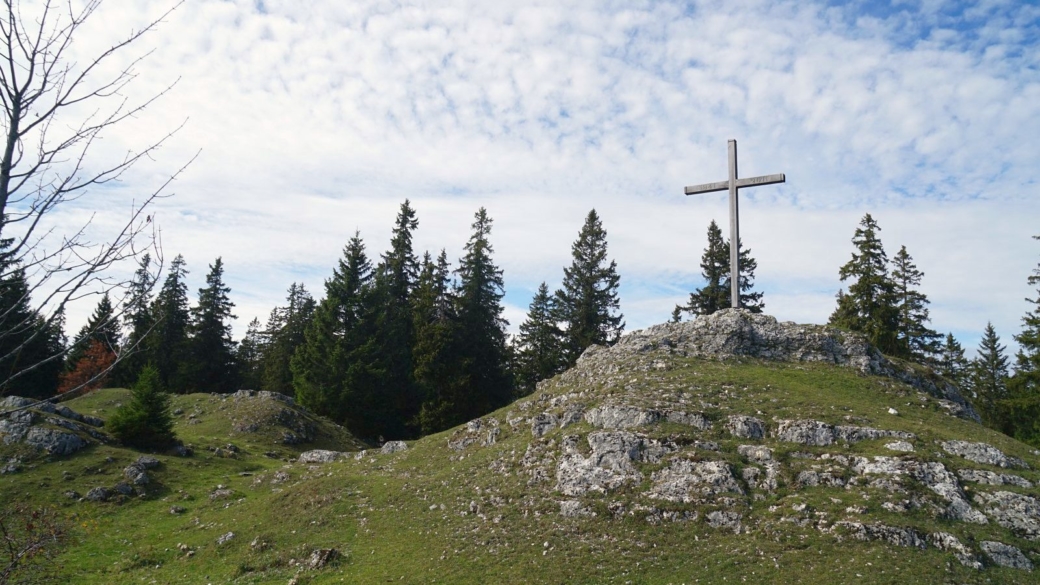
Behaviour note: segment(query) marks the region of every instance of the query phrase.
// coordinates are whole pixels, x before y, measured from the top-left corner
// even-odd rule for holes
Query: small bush
[[[146,366],[131,390],[131,400],[119,408],[106,423],[106,428],[121,441],[125,444],[140,448],[164,448],[176,443],[176,438],[173,431],[173,419],[170,410],[170,397],[161,387],[157,370],[151,366]]]

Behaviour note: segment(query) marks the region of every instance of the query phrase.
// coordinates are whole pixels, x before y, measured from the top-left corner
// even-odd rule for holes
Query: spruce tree
[[[969,383],[984,422],[989,426],[1013,435],[1013,429],[1009,428],[1009,420],[1005,402],[1008,397],[1007,381],[1008,377],[1008,359],[1005,354],[1006,347],[1000,344],[1000,340],[991,323],[987,323],[976,357],[971,363]]]
[[[80,330],[73,340],[72,347],[67,356],[66,362],[68,371],[75,369],[78,363],[82,359],[94,342],[97,342],[109,352],[115,355],[119,354],[121,337],[121,327],[108,293],[105,292],[87,322]]]
[[[584,350],[591,345],[613,345],[620,337],[624,329],[623,315],[619,313],[618,287],[620,278],[613,260],[607,263],[607,234],[594,208],[589,213],[576,241],[572,244],[572,265],[564,270],[562,288],[555,293],[556,321],[564,325],[562,349],[565,362],[568,366],[573,365]]]
[[[48,398],[55,394],[64,365],[62,359],[65,349],[65,340],[63,331],[64,315],[62,310],[57,311],[49,323],[32,307],[29,287],[24,270],[7,254],[7,249],[11,244],[11,240],[1,240],[0,245],[0,396],[15,395],[32,398]]]
[[[542,282],[530,305],[527,318],[520,326],[516,347],[516,374],[518,390],[521,394],[527,394],[533,391],[537,382],[551,377],[562,371],[565,365],[561,344],[561,332],[553,319],[554,309],[554,298],[550,295],[546,283]]]
[[[897,351],[893,355],[923,363],[931,361],[939,350],[939,342],[941,335],[926,326],[930,320],[928,307],[929,301],[925,295],[917,290],[924,273],[918,270],[904,245],[893,258],[891,278],[893,285],[895,307],[898,314],[896,334]]]
[[[355,233],[333,271],[333,276],[325,282],[326,296],[318,305],[304,333],[304,341],[297,349],[291,361],[296,400],[305,406],[344,424],[359,437],[370,440],[377,438],[383,427],[373,411],[379,372],[376,363],[374,337],[375,320],[372,297],[373,270],[359,233]]]
[[[481,416],[507,403],[512,397],[511,379],[508,373],[508,358],[506,328],[509,324],[502,316],[503,309],[501,302],[504,295],[502,272],[494,263],[492,257],[493,249],[489,240],[493,221],[482,206],[477,212],[472,227],[473,233],[464,248],[465,253],[456,270],[458,285],[455,295],[457,300],[459,357],[467,396],[453,408],[453,416],[446,417],[445,422],[450,426]]]
[[[1022,332],[1014,336],[1020,347],[1016,355],[1016,386],[1020,386],[1022,391],[1040,395],[1040,263],[1027,280],[1028,285],[1037,287],[1037,299],[1028,298],[1024,299],[1032,305],[1032,310],[1027,312],[1022,319],[1023,325]],[[1034,239],[1040,240],[1040,236],[1034,236]]]
[[[689,302],[683,309],[694,315],[710,315],[721,309],[731,307],[731,293],[729,287],[723,285],[723,281],[729,282],[728,274],[730,266],[729,259],[729,248],[723,240],[722,232],[713,219],[709,224],[707,233],[708,243],[701,260],[702,277],[706,283],[703,287],[690,294]]]
[[[263,390],[288,394],[293,394],[292,375],[290,364],[291,359],[296,350],[304,341],[305,330],[313,316],[316,304],[303,284],[293,283],[288,290],[287,305],[273,309],[264,334],[267,342],[264,346],[262,365],[262,381],[261,386]]]
[[[454,415],[464,397],[465,383],[457,338],[459,325],[450,278],[450,271],[446,253],[443,249],[435,263],[427,252],[424,256],[417,285],[413,298],[415,345],[413,349],[414,377],[422,397],[419,419],[420,432],[425,435],[450,427],[455,419]]]
[[[376,271],[375,286],[375,305],[378,309],[376,336],[378,364],[371,365],[383,375],[372,415],[381,421],[382,430],[381,435],[388,439],[398,439],[418,436],[419,428],[418,418],[421,398],[413,376],[412,349],[415,343],[411,302],[411,296],[418,280],[418,262],[412,247],[412,235],[418,224],[415,211],[406,199],[400,207],[392,234],[390,250],[384,254]]]
[[[830,317],[830,324],[850,330],[864,333],[870,342],[883,352],[891,355],[898,354],[897,332],[898,314],[894,298],[894,285],[889,277],[887,267],[888,261],[881,242],[877,236],[879,226],[868,212],[864,217],[855,232],[852,241],[858,252],[853,253],[850,261],[839,269],[840,281],[852,280],[847,293],[839,290],[837,307]]]
[[[683,307],[676,305],[673,310],[670,316],[669,322],[673,323],[677,323],[681,322],[682,318]]]
[[[128,387],[136,380],[148,360],[146,339],[152,329],[154,321],[151,311],[151,293],[156,280],[151,271],[151,256],[146,252],[141,258],[129,286],[127,303],[122,318],[123,326],[129,333],[121,349],[119,359],[113,371],[112,378],[113,383],[119,386]]]
[[[680,308],[694,315],[709,315],[721,309],[732,308],[730,261],[730,241],[723,241],[722,232],[715,222],[711,221],[708,227],[708,244],[703,253],[701,262],[702,276],[707,284],[690,295],[687,306]],[[752,292],[757,262],[750,254],[750,250],[743,247],[742,242],[738,242],[739,248],[740,280],[740,295],[741,307],[753,313],[760,313],[764,310],[763,292]]]
[[[122,442],[133,447],[149,449],[160,449],[170,446],[176,442],[173,426],[169,395],[163,390],[158,371],[150,365],[145,367],[131,390],[130,400],[119,408],[106,422],[105,427]]]
[[[969,363],[964,354],[964,350],[952,333],[948,333],[944,341],[939,347],[937,365],[937,371],[945,378],[959,387],[964,387],[967,381],[966,377],[969,369]]]
[[[265,337],[260,328],[259,319],[254,317],[247,326],[247,330],[242,340],[237,346],[236,355],[236,361],[239,369],[240,385],[245,389],[256,389],[261,387],[263,368],[262,360],[266,345]]]
[[[187,369],[189,365],[188,330],[190,322],[186,277],[188,273],[183,256],[177,255],[171,263],[165,280],[151,307],[151,314],[155,322],[151,332],[147,339],[147,362],[155,366],[160,385],[165,389],[181,392],[188,391]]]
[[[212,393],[226,393],[234,391],[237,383],[234,357],[235,344],[232,338],[230,320],[236,317],[230,312],[234,306],[229,297],[230,288],[223,283],[223,260],[219,256],[211,266],[206,278],[206,287],[199,289],[198,304],[189,311],[192,318],[190,330],[191,384],[192,391]]]

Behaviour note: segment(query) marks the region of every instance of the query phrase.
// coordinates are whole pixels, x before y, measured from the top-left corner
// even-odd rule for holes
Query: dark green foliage
[[[701,264],[702,272],[706,285],[690,294],[689,303],[684,307],[676,307],[695,315],[709,315],[721,309],[731,308],[732,304],[730,262],[730,243],[723,240],[722,232],[713,220],[708,227],[708,244],[702,256]],[[763,292],[751,292],[754,284],[754,275],[758,263],[750,254],[750,250],[744,248],[739,241],[740,295],[741,307],[755,313],[760,313],[764,310]]]
[[[391,249],[382,256],[382,262],[377,266],[372,308],[378,307],[374,341],[377,347],[376,362],[371,365],[371,370],[382,372],[378,390],[370,399],[375,411],[371,414],[381,421],[379,435],[389,439],[418,437],[418,418],[421,400],[413,375],[412,350],[415,340],[411,302],[411,294],[418,281],[418,263],[412,247],[412,235],[418,224],[415,211],[406,199],[400,206],[391,238]]]
[[[676,305],[671,313],[669,321],[672,323],[677,323],[681,322],[682,318],[683,307]]]
[[[228,320],[236,317],[230,312],[234,305],[229,298],[230,288],[223,284],[223,261],[218,256],[206,277],[206,287],[199,289],[198,304],[190,310],[192,319],[190,329],[191,337],[189,343],[191,359],[189,370],[191,390],[197,392],[224,393],[235,391],[237,383],[234,358],[235,345],[231,335],[231,326]]]
[[[892,271],[891,275],[896,309],[898,314],[896,337],[897,349],[896,356],[922,363],[929,363],[939,351],[941,335],[926,326],[930,320],[928,307],[929,301],[925,295],[917,290],[924,273],[918,270],[904,245],[892,260]]]
[[[1008,361],[1005,351],[1006,347],[1000,344],[1000,340],[991,323],[987,323],[976,357],[971,363],[969,376],[969,386],[975,398],[975,403],[985,424],[1007,434],[1012,434],[1005,401],[1008,397],[1007,381],[1008,377]]]
[[[236,355],[240,385],[245,389],[256,389],[261,387],[263,368],[263,357],[267,343],[266,337],[260,329],[259,319],[255,318],[248,325],[247,330],[242,340],[237,346]]]
[[[291,361],[296,399],[304,406],[345,424],[357,436],[372,439],[378,436],[382,422],[372,415],[371,405],[377,391],[379,372],[375,362],[374,325],[375,317],[371,308],[373,271],[360,236],[356,233],[344,250],[344,255],[325,284],[326,296],[318,305],[304,333],[304,342],[297,349]]]
[[[261,389],[293,395],[292,374],[290,364],[292,357],[299,346],[304,343],[305,331],[314,314],[316,303],[302,284],[293,283],[289,288],[286,306],[272,310],[265,332],[266,343],[263,344]]]
[[[1027,279],[1028,285],[1037,287],[1037,299],[1024,299],[1033,306],[1022,319],[1024,329],[1013,338],[1019,343],[1019,349],[1016,355],[1016,370],[1008,384],[1011,404],[1008,405],[1014,437],[1040,447],[1040,264]],[[1033,238],[1040,240],[1040,235]]]
[[[482,206],[477,212],[472,226],[473,232],[465,247],[465,253],[455,273],[458,278],[458,287],[455,293],[459,328],[456,336],[462,375],[465,385],[465,395],[455,404],[451,415],[443,418],[445,425],[452,426],[480,416],[508,402],[512,396],[511,378],[508,374],[508,356],[505,327],[509,324],[501,315],[503,310],[501,303],[504,293],[503,273],[492,261],[493,248],[488,240],[493,222]]]
[[[852,279],[847,292],[839,291],[837,298],[837,307],[830,317],[831,324],[850,330],[864,333],[872,344],[885,354],[898,355],[899,347],[896,333],[899,314],[894,301],[894,285],[888,275],[886,255],[877,234],[880,229],[870,214],[866,214],[856,230],[852,241],[857,251],[853,253],[850,261],[840,268],[839,273],[842,282]]]
[[[10,244],[10,240],[0,241],[0,395],[15,395],[34,398],[47,398],[55,394],[60,376],[64,368],[62,358],[64,354],[63,311],[56,311],[49,323],[31,305],[30,293],[24,270],[13,262],[5,251]]]
[[[158,371],[153,366],[146,366],[132,388],[130,400],[118,409],[106,423],[105,428],[125,444],[142,449],[161,449],[174,444],[176,440],[173,430],[173,419],[170,410],[170,397],[163,389]]]
[[[111,353],[118,354],[120,349],[121,333],[121,327],[108,293],[105,292],[89,319],[74,338],[66,360],[66,370],[72,370],[84,355],[92,342],[96,341]]]
[[[964,387],[967,381],[967,376],[969,368],[969,363],[964,354],[964,349],[951,333],[948,333],[943,342],[939,345],[936,369],[943,377],[960,387]]]
[[[620,280],[614,260],[607,263],[607,234],[594,208],[589,213],[576,241],[572,244],[572,265],[564,270],[562,288],[555,293],[555,321],[563,325],[562,351],[567,364],[572,366],[584,350],[592,345],[613,345],[620,337],[624,329],[623,315],[619,313],[618,285]]]
[[[146,340],[148,362],[155,366],[162,387],[173,391],[186,392],[189,384],[187,368],[189,358],[188,335],[190,319],[186,279],[188,273],[183,256],[177,255],[170,264],[167,275],[161,288],[152,304],[150,313],[155,322]]]
[[[547,285],[544,281],[540,286],[530,305],[527,318],[519,327],[519,335],[516,346],[516,380],[518,392],[523,395],[533,391],[537,382],[551,377],[561,372],[565,365],[561,344],[561,332],[553,319],[554,307],[554,299],[549,293]]]
[[[120,351],[120,358],[113,371],[112,382],[118,386],[128,387],[140,374],[148,359],[146,340],[154,324],[154,320],[151,311],[151,292],[156,280],[150,271],[151,265],[151,256],[146,252],[141,258],[139,266],[130,282],[125,309],[122,318],[124,328],[130,331]]]
[[[450,273],[446,253],[442,250],[436,262],[432,261],[428,253],[424,257],[413,300],[415,343],[413,350],[414,378],[423,397],[419,418],[421,434],[429,434],[450,427],[461,400],[465,399],[466,386],[461,363],[457,338],[459,322],[450,281]]]

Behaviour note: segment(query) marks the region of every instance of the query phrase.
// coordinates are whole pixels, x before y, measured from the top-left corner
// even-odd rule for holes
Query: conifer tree
[[[422,434],[429,434],[452,426],[460,401],[464,399],[466,386],[459,353],[458,333],[459,327],[446,252],[442,250],[435,263],[427,252],[423,260],[413,300],[415,343],[413,350],[414,377],[422,397],[422,403],[419,415],[419,424]]]
[[[1037,299],[1028,298],[1024,299],[1033,306],[1022,319],[1023,325],[1022,332],[1014,336],[1020,347],[1016,355],[1016,365],[1015,386],[1020,387],[1022,392],[1040,395],[1040,263],[1027,279],[1028,285],[1037,287]],[[1034,239],[1040,240],[1040,236],[1034,236]]]
[[[411,302],[411,295],[418,280],[418,261],[412,248],[412,235],[418,224],[415,211],[406,199],[400,207],[392,234],[390,250],[382,256],[382,260],[376,271],[375,286],[375,305],[378,309],[376,336],[378,364],[373,364],[373,369],[382,372],[381,387],[375,399],[373,416],[381,421],[382,435],[389,440],[418,436],[419,426],[418,418],[421,398],[413,376],[412,349],[415,343]]]
[[[318,305],[304,333],[304,342],[295,352],[291,362],[296,400],[305,406],[344,424],[358,436],[367,439],[375,439],[381,430],[381,423],[371,414],[379,371],[375,365],[374,322],[372,291],[373,270],[359,233],[355,233],[333,271],[333,276],[325,282],[326,296]]]
[[[516,347],[516,374],[518,390],[521,394],[527,394],[533,391],[537,382],[551,377],[562,371],[565,365],[561,344],[561,332],[553,319],[554,309],[554,299],[550,294],[546,283],[542,282],[530,305],[527,318],[520,326]]]
[[[472,227],[473,233],[464,248],[465,252],[455,272],[458,279],[458,287],[455,294],[457,300],[459,357],[462,364],[462,375],[466,385],[466,398],[454,406],[453,416],[446,417],[446,425],[451,426],[478,417],[508,402],[512,396],[511,378],[508,374],[508,353],[506,345],[506,328],[509,324],[502,316],[501,300],[505,294],[502,272],[494,263],[492,257],[493,249],[489,240],[493,220],[482,206],[477,212]]]
[[[563,324],[562,352],[567,365],[573,365],[584,350],[591,345],[613,345],[620,337],[624,329],[623,315],[619,313],[618,287],[620,278],[613,260],[607,263],[607,234],[594,208],[589,213],[576,241],[572,244],[572,265],[564,269],[562,288],[555,293],[556,321]]]
[[[984,422],[989,426],[1007,434],[1013,434],[1013,429],[1009,428],[1009,420],[1005,402],[1008,397],[1007,381],[1008,377],[1008,360],[1005,354],[1006,346],[1000,345],[1000,340],[991,323],[987,323],[977,354],[971,365],[970,372],[970,388],[976,398],[976,402]]]
[[[151,307],[151,314],[154,319],[154,326],[146,342],[148,348],[147,361],[155,366],[160,385],[164,388],[182,392],[188,391],[187,367],[189,362],[188,333],[190,318],[186,284],[185,279],[188,273],[183,256],[177,255],[171,263],[164,282]]]
[[[702,276],[706,282],[705,286],[690,294],[689,303],[682,309],[694,315],[709,315],[721,309],[732,308],[730,261],[730,242],[723,240],[722,232],[713,220],[708,226],[708,245],[703,253],[701,262]],[[757,261],[751,257],[749,249],[745,249],[739,241],[740,285],[740,295],[741,307],[753,313],[760,313],[764,310],[763,292],[752,292],[757,265]]]
[[[89,348],[95,341],[99,343],[114,355],[118,354],[120,348],[121,334],[121,327],[107,291],[103,295],[91,316],[76,336],[66,359],[67,370],[74,370]]]
[[[677,323],[681,322],[682,318],[683,307],[676,305],[671,313],[669,321],[672,323]]]
[[[858,251],[853,253],[850,261],[840,268],[839,273],[842,282],[852,279],[847,293],[839,290],[837,307],[830,317],[831,324],[850,330],[864,333],[870,342],[883,352],[890,355],[899,354],[896,334],[899,315],[894,303],[894,287],[887,270],[887,256],[876,233],[881,229],[869,213],[864,216],[851,241]]]
[[[199,289],[198,304],[191,309],[190,345],[191,365],[191,388],[195,392],[225,393],[234,391],[237,383],[234,358],[235,345],[231,335],[231,326],[228,321],[236,317],[230,312],[234,306],[229,297],[230,288],[223,283],[223,260],[219,256],[211,266],[206,278],[206,287]]]
[[[140,448],[165,448],[176,442],[170,405],[170,397],[162,388],[158,371],[150,365],[145,367],[132,389],[130,400],[118,409],[106,422],[105,427],[125,444]]]
[[[931,360],[939,350],[939,342],[941,335],[926,326],[930,320],[928,307],[929,301],[925,295],[917,290],[924,273],[918,270],[904,245],[892,259],[892,271],[891,275],[896,310],[898,314],[896,334],[897,351],[895,356],[914,360],[920,363],[925,363]]]
[[[112,380],[114,384],[128,388],[137,378],[148,360],[146,339],[152,329],[154,321],[151,311],[151,292],[155,283],[155,278],[151,272],[151,255],[144,253],[129,285],[128,298],[122,318],[123,326],[129,333],[121,349],[119,359],[113,371]]]
[[[48,398],[56,392],[60,375],[64,369],[62,357],[65,351],[65,340],[63,331],[64,315],[60,309],[48,323],[31,305],[29,286],[23,269],[17,265],[7,252],[12,240],[0,240],[0,333],[0,396],[15,395],[32,398]]]
[[[266,345],[265,337],[261,331],[259,319],[254,317],[247,326],[247,330],[242,340],[238,345],[236,352],[236,361],[239,369],[240,385],[245,389],[256,389],[261,387],[263,368],[262,360]]]
[[[938,372],[945,378],[960,387],[964,387],[967,381],[966,377],[968,373],[969,363],[964,354],[964,349],[951,333],[948,333],[943,343],[939,346],[937,366]]]
[[[291,359],[296,350],[303,342],[306,328],[313,316],[316,304],[303,284],[292,283],[288,291],[286,307],[276,307],[272,312],[265,331],[266,342],[262,358],[262,381],[261,386],[262,390],[289,394],[293,393],[291,365]]]

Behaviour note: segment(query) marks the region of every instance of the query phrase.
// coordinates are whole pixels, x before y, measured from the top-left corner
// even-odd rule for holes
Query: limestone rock
[[[707,514],[706,519],[707,523],[714,528],[734,530],[734,533],[740,534],[742,515],[738,513],[729,511],[716,510]]]
[[[230,531],[223,534],[216,539],[217,546],[221,546],[229,542],[235,538],[236,534]]]
[[[986,505],[986,513],[1002,526],[1029,540],[1040,540],[1040,501],[1031,496],[1005,491],[991,493],[979,491],[976,495],[976,499]]]
[[[683,411],[666,410],[664,413],[664,418],[667,422],[689,426],[702,430],[709,430],[712,426],[711,422],[701,413],[690,413]]]
[[[87,442],[75,434],[37,426],[29,428],[24,440],[26,444],[36,447],[53,455],[68,455],[76,452],[87,446]]]
[[[730,415],[726,427],[731,434],[738,438],[761,439],[765,437],[765,428],[762,421],[754,417],[739,415]]]
[[[1033,571],[1033,564],[1017,547],[994,541],[981,541],[980,547],[990,560],[996,565],[1004,567]]]
[[[313,551],[307,561],[307,565],[310,569],[315,570],[323,568],[336,560],[339,556],[339,551],[333,547],[329,549],[317,549]]]
[[[607,493],[616,489],[627,482],[638,480],[644,476],[634,467],[634,462],[657,462],[668,452],[675,448],[627,431],[601,431],[590,433],[587,438],[592,453],[586,458],[572,448],[562,456],[557,467],[557,489],[566,496],[579,496],[591,492]]]
[[[389,441],[383,444],[380,450],[381,453],[386,454],[391,454],[407,450],[408,446],[404,441],[397,440],[399,441]]]
[[[905,452],[914,452],[914,448],[912,444],[906,441],[893,441],[895,442],[886,443],[884,447],[892,451]]]
[[[96,502],[104,502],[111,498],[112,493],[107,487],[95,487],[88,491],[85,497],[86,500]]]
[[[558,420],[556,416],[550,413],[543,413],[533,417],[531,424],[531,432],[534,437],[541,437],[550,431],[556,428],[558,424]]]
[[[876,540],[881,540],[897,546],[918,548],[923,549],[927,547],[927,541],[925,537],[913,528],[903,527],[893,527],[878,523],[872,524],[865,524],[857,522],[842,521],[834,523],[836,527],[848,530],[852,538],[865,541]]]
[[[656,423],[662,418],[662,414],[657,411],[625,406],[606,405],[591,409],[584,414],[584,420],[594,427],[612,429],[624,429]]]
[[[960,456],[977,463],[986,464],[1004,468],[1015,467],[1028,469],[1028,465],[1024,461],[1006,455],[998,449],[985,443],[954,440],[941,443],[942,448],[948,453]]]
[[[779,441],[798,443],[813,446],[827,446],[832,444],[835,438],[833,425],[813,420],[781,420],[778,425],[774,435]]]
[[[1034,487],[1033,483],[1020,476],[1011,474],[1000,474],[985,470],[961,469],[958,474],[962,480],[978,483],[992,485],[1011,485],[1028,489]]]
[[[328,463],[349,457],[349,453],[327,450],[319,450],[305,451],[299,455],[298,462],[303,463]]]
[[[740,455],[752,461],[761,463],[772,460],[773,450],[767,447],[756,445],[739,445],[737,449]]]
[[[559,502],[560,508],[560,515],[564,517],[591,517],[597,515],[590,508],[584,505],[579,500],[564,500]]]
[[[983,565],[972,551],[953,535],[943,532],[936,532],[928,535],[927,539],[929,544],[941,550],[952,552],[961,564],[977,570],[982,569]]]
[[[677,459],[665,468],[652,474],[653,485],[646,495],[652,498],[684,503],[700,502],[722,493],[731,493],[743,495],[744,491],[736,480],[729,465],[722,461],[704,461],[696,462],[685,459]]]

